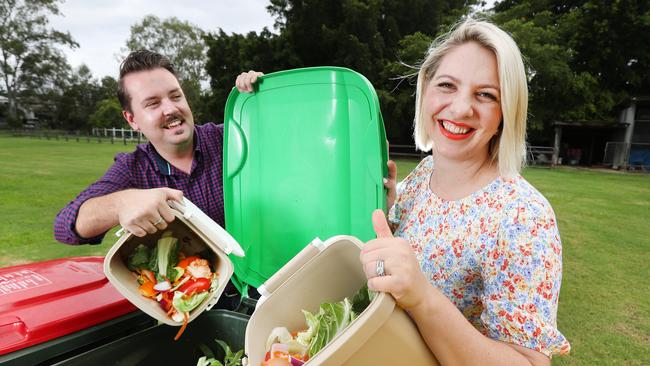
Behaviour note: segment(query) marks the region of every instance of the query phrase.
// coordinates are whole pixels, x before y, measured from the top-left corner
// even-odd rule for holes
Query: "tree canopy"
[[[179,77],[184,92],[197,120],[201,121],[204,101],[202,97],[202,84],[205,80],[206,74],[206,48],[204,40],[204,32],[198,27],[186,21],[182,21],[175,17],[161,19],[153,15],[146,15],[142,21],[131,26],[131,31],[124,50],[124,58],[128,52],[140,49],[152,50],[168,57],[173,64]]]
[[[14,124],[18,123],[19,105],[33,103],[59,80],[63,77],[69,69],[67,61],[61,52],[56,46],[79,47],[69,34],[57,31],[49,27],[49,16],[59,15],[58,0],[3,0],[0,4],[0,94],[8,99],[8,108],[9,120]]]
[[[150,14],[134,25],[123,52],[146,47],[168,56],[177,68],[183,88],[198,122],[222,121],[224,104],[238,74],[250,70],[269,72],[301,67],[329,65],[352,68],[366,76],[377,90],[389,139],[394,144],[412,144],[412,124],[414,109],[415,80],[412,76],[433,39],[449,30],[450,26],[467,16],[480,16],[495,22],[513,35],[525,56],[530,90],[529,137],[535,143],[550,143],[553,122],[595,120],[615,122],[618,112],[633,96],[650,96],[650,3],[636,0],[607,1],[603,0],[498,0],[491,9],[484,9],[482,0],[300,0],[270,0],[267,9],[275,18],[274,28],[245,34],[228,34],[220,29],[207,33],[191,23],[172,17],[164,20]],[[0,94],[11,102],[1,112],[16,116],[19,104],[31,104],[50,127],[73,129],[122,124],[121,117],[115,117],[115,79],[95,80],[85,66],[72,70],[57,47],[77,47],[69,34],[49,28],[48,16],[59,14],[58,0],[6,0],[0,4]]]

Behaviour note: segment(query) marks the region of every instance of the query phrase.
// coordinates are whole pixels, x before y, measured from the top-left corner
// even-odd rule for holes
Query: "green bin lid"
[[[362,75],[349,69],[337,67],[314,67],[277,72],[260,77],[254,93],[241,93],[234,89],[230,94],[225,107],[224,196],[226,227],[247,254],[242,258],[231,256],[234,265],[235,281],[258,287],[315,238],[327,238],[337,235],[353,235],[364,241],[375,237],[370,216],[374,209],[386,207],[383,179],[387,174],[387,151],[385,130],[376,93],[370,82]]]

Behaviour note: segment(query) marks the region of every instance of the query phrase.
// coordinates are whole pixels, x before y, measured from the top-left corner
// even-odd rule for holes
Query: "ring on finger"
[[[163,220],[163,217],[160,217],[160,218],[152,224],[155,226],[163,222],[164,218]]]
[[[385,270],[385,264],[383,259],[379,259],[376,261],[376,265],[375,270],[377,276],[384,276],[386,275]]]

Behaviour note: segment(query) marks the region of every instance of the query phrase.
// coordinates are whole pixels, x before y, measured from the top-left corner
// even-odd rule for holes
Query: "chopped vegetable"
[[[200,257],[196,256],[190,256],[183,259],[178,262],[177,266],[184,269],[192,262],[195,260],[200,259]]]
[[[154,283],[149,281],[145,282],[138,287],[139,291],[142,295],[150,298],[154,298],[156,296],[156,292],[154,288]]]
[[[206,278],[197,278],[195,279],[191,279],[177,289],[178,292],[181,292],[189,296],[193,295],[194,293],[206,291],[210,288],[211,284],[210,280]]]
[[[187,326],[189,317],[188,312],[184,312],[183,315],[183,323],[181,327],[174,338],[175,341],[178,340],[183,333]]]
[[[196,308],[210,296],[219,285],[218,274],[213,272],[208,261],[196,255],[186,256],[180,249],[180,241],[174,237],[171,231],[164,231],[156,246],[148,247],[140,243],[128,257],[127,265],[136,276],[139,285],[138,290],[144,296],[153,300],[157,301],[171,319],[183,324],[175,339],[178,339],[185,329],[189,320],[189,312]]]
[[[209,265],[208,261],[204,259],[198,259],[193,261],[186,267],[186,271],[194,277],[199,278],[210,278],[212,274]]]
[[[194,309],[206,299],[209,293],[205,291],[200,293],[197,293],[188,297],[183,293],[175,290],[173,300],[173,305],[176,310],[181,313],[188,312]]]
[[[169,281],[165,281],[157,283],[153,286],[154,290],[155,290],[159,292],[165,292],[170,290],[171,289],[171,285]]]
[[[287,365],[299,366],[314,356],[349,325],[370,303],[375,298],[375,293],[368,290],[366,284],[354,295],[352,302],[347,298],[335,303],[324,303],[320,305],[318,313],[313,314],[308,311],[303,310],[308,328],[293,336],[288,329],[282,327],[274,328],[268,338],[266,345],[267,353],[264,361],[261,366]]]
[[[242,362],[243,350],[233,353],[229,346],[223,341],[215,338],[215,342],[217,342],[224,351],[225,355],[223,364],[221,361],[215,359],[210,349],[205,345],[201,345],[200,348],[203,349],[206,356],[201,357],[197,362],[197,366],[241,366]]]
[[[131,271],[135,271],[141,269],[148,268],[149,261],[150,255],[150,249],[146,246],[140,243],[129,256],[127,262],[127,266]]]
[[[158,272],[160,276],[167,277],[170,270],[174,271],[173,276],[170,272],[170,277],[175,277],[175,271],[173,268],[177,262],[178,256],[177,245],[178,239],[171,237],[172,233],[169,230],[164,232],[162,236],[158,241],[157,249],[158,265]]]

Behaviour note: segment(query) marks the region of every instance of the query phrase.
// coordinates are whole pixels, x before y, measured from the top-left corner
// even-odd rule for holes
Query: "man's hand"
[[[242,72],[237,78],[235,84],[239,92],[246,93],[253,92],[253,86],[257,81],[258,77],[265,75],[261,72],[257,72],[252,70],[248,72]]]
[[[159,230],[164,230],[169,222],[173,221],[175,217],[166,201],[171,200],[182,202],[183,196],[182,191],[168,188],[156,188],[154,189],[132,189],[116,192],[103,196],[90,199],[84,202],[80,207],[75,225],[75,229],[80,236],[86,238],[91,238],[99,235],[119,224],[126,230],[139,237],[154,233]]]
[[[171,200],[175,200],[182,203],[183,194],[181,191],[168,188],[155,188],[157,189],[137,190],[130,190],[124,191],[120,198],[120,204],[118,207],[118,219],[121,226],[138,237],[142,237],[148,234],[152,234],[160,230],[164,230],[169,222],[173,221],[175,217],[166,201]]]

